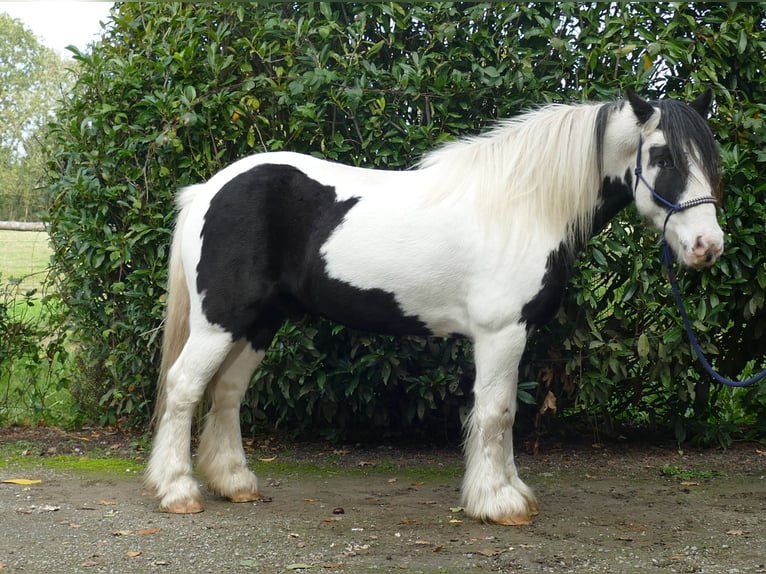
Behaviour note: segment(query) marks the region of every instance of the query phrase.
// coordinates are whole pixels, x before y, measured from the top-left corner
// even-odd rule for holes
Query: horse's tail
[[[181,250],[184,223],[188,215],[188,211],[198,186],[192,186],[182,190],[178,197],[178,213],[170,250],[168,276],[168,287],[161,362],[157,387],[157,395],[152,423],[156,429],[165,411],[167,390],[166,385],[168,371],[177,360],[189,336],[189,322],[190,300],[182,259]]]

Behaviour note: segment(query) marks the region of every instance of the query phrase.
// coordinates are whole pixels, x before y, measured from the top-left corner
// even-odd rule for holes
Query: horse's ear
[[[655,112],[654,107],[631,90],[627,90],[626,95],[627,95],[627,99],[640,125],[644,125],[652,116]]]
[[[712,99],[712,90],[708,88],[699,96],[695,100],[689,104],[691,108],[698,112],[703,118],[707,118],[708,112],[709,112]]]

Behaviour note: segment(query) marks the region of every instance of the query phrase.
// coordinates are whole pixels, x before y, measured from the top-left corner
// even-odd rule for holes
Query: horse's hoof
[[[255,502],[259,501],[263,499],[262,495],[256,491],[257,492],[246,492],[238,493],[234,495],[227,497],[231,502],[238,503],[251,502]]]
[[[183,500],[167,505],[161,505],[160,510],[164,512],[176,514],[193,514],[202,512],[204,508],[201,501],[194,499],[189,500]]]
[[[531,515],[523,514],[519,514],[517,515],[511,515],[503,516],[494,519],[490,519],[489,521],[496,524],[506,526],[524,526],[532,524],[532,520]],[[537,512],[533,513],[537,515]]]

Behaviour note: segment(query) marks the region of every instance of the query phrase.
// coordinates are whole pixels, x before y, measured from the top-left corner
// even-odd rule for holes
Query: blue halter
[[[636,159],[636,167],[634,172],[636,176],[636,181],[634,189],[634,197],[640,181],[650,190],[653,197],[661,204],[665,206],[668,210],[663,227],[663,238],[664,238],[666,226],[671,216],[686,209],[699,205],[711,203],[716,204],[716,199],[710,196],[694,198],[680,203],[672,203],[658,193],[650,183],[646,180],[642,174],[642,155],[643,137],[640,136]]]
[[[698,359],[708,374],[715,380],[724,385],[732,387],[746,387],[766,378],[766,369],[745,381],[735,381],[722,376],[716,372],[704,355],[695,335],[692,329],[692,325],[684,305],[673,266],[673,254],[665,238],[665,233],[668,221],[673,214],[695,206],[710,203],[716,203],[715,198],[711,196],[695,198],[679,203],[672,203],[657,193],[655,189],[642,175],[642,153],[643,137],[639,141],[635,167],[636,183],[634,189],[634,196],[638,188],[639,180],[647,187],[658,202],[668,208],[667,214],[663,226],[662,261],[667,271],[673,294],[680,312],[690,343]]]

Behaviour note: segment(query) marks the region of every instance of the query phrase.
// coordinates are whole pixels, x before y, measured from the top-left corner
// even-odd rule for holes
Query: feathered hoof
[[[503,526],[526,526],[532,524],[532,515],[528,514],[517,514],[513,515],[507,515],[492,519],[487,519],[486,522]]]
[[[202,512],[204,509],[202,502],[196,499],[185,500],[177,501],[173,503],[165,505],[160,505],[160,511],[175,514],[193,514]]]
[[[251,491],[247,492],[243,492],[230,496],[225,497],[232,502],[236,503],[255,502],[262,500],[263,496],[259,492],[255,491]]]

